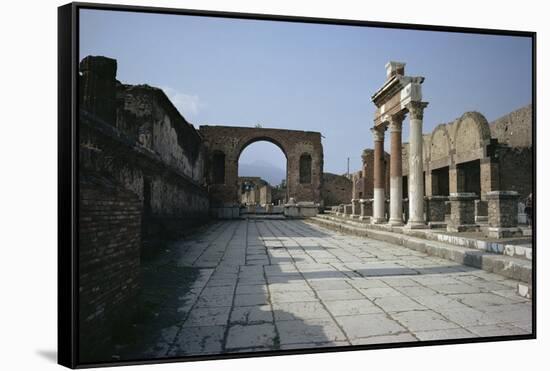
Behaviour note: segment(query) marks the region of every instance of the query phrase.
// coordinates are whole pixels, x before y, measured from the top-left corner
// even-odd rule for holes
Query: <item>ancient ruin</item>
[[[496,300],[501,321],[511,333],[524,334],[531,332],[528,302],[531,295],[531,230],[525,212],[525,200],[532,192],[532,138],[531,105],[489,123],[481,113],[468,112],[451,123],[438,125],[431,133],[423,133],[423,112],[429,106],[422,96],[423,77],[406,76],[404,63],[390,62],[386,65],[386,83],[371,97],[376,109],[372,131],[374,144],[361,153],[362,169],[350,175],[324,173],[322,135],[318,132],[252,127],[202,125],[197,129],[186,120],[161,89],[145,85],[127,85],[116,80],[117,61],[109,58],[88,56],[80,62],[79,129],[79,212],[80,322],[84,357],[114,349],[111,329],[121,325],[120,307],[132,313],[139,291],[156,298],[164,292],[151,284],[159,273],[178,283],[154,310],[170,318],[170,329],[154,322],[158,333],[146,350],[148,357],[296,348],[313,342],[317,347],[387,341],[420,341],[433,338],[434,332],[400,325],[423,315],[436,320],[452,335],[477,337],[503,328],[481,328],[467,316],[477,310],[475,318],[491,318],[485,307],[474,301],[462,318],[453,308],[432,306],[429,298],[448,303],[451,294],[466,302],[470,299],[458,287],[487,300]],[[279,147],[286,157],[286,179],[277,187],[258,177],[238,177],[238,162],[243,149],[258,141],[268,141]],[[411,136],[403,143],[402,126],[407,118]],[[383,151],[387,128],[390,136],[390,154]],[[497,288],[505,294],[497,297],[485,287]],[[367,320],[379,323],[379,330],[364,325]],[[132,349],[116,348],[131,356]],[[498,279],[483,270],[506,277]],[[196,236],[197,227],[206,228]]]
[[[317,204],[321,203],[321,191],[323,175],[323,152],[320,133],[277,129],[221,126],[200,126],[199,132],[202,137],[208,153],[207,172],[207,180],[211,204],[211,209],[214,215],[225,218],[239,217],[238,160],[243,150],[249,145],[258,141],[268,141],[278,146],[284,154],[287,160],[286,201],[292,198],[301,202],[313,202]]]
[[[404,63],[391,62],[386,65],[387,80],[384,86],[371,97],[377,108],[373,127],[374,149],[365,149],[362,154],[363,164],[362,169],[353,175],[353,188],[349,203],[373,203],[373,215],[368,215],[372,223],[406,224],[410,228],[440,227],[448,225],[449,231],[480,230],[480,226],[486,225],[488,218],[488,196],[500,191],[517,193],[516,201],[521,209],[526,199],[532,191],[532,161],[531,106],[524,107],[490,123],[479,112],[467,112],[453,122],[438,125],[429,135],[421,132],[421,113],[428,103],[422,102],[421,85],[423,78],[404,76]],[[406,115],[411,116],[411,141],[401,144],[401,126]],[[389,127],[391,136],[391,156],[383,151],[384,134]],[[451,206],[456,202],[465,203],[460,208]],[[495,236],[499,233],[490,233],[484,228],[487,235]],[[507,230],[506,234],[510,235],[512,230]]]

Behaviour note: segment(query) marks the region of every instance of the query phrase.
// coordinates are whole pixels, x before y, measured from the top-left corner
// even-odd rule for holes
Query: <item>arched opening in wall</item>
[[[480,166],[480,160],[469,161],[462,163],[456,165],[457,173],[457,192],[468,192],[475,193],[479,198],[481,195]]]
[[[310,154],[305,153],[300,156],[299,169],[299,178],[301,184],[307,184],[311,183],[312,167],[312,159]]]
[[[243,208],[240,212],[249,213],[283,213],[282,205],[287,202],[287,159],[286,155],[280,146],[271,139],[257,139],[244,146],[239,156],[238,163],[238,200]]]
[[[431,171],[431,177],[432,195],[437,196],[449,196],[449,165],[441,168],[435,169]]]
[[[211,177],[213,184],[225,184],[225,154],[220,151],[215,151],[212,156]]]

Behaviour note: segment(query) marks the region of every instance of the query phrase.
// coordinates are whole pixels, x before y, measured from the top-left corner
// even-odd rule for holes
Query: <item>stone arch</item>
[[[430,143],[429,149],[430,157],[430,161],[439,160],[448,157],[451,150],[450,136],[447,130],[447,125],[441,124],[436,127],[432,133]]]
[[[454,136],[454,145],[456,153],[467,153],[481,148],[490,143],[491,134],[489,125],[485,117],[481,114],[477,112],[468,112],[463,114],[456,124],[456,128]]]
[[[298,201],[307,201],[320,202],[323,170],[323,152],[320,133],[293,130],[262,128],[215,126],[201,126],[199,131],[205,142],[208,153],[219,150],[226,154],[225,185],[214,184],[209,187],[211,199],[214,204],[226,204],[237,203],[238,185],[238,161],[243,150],[251,144],[260,141],[266,141],[274,144],[281,149],[287,159],[287,195],[294,198]],[[300,183],[300,157],[307,152],[311,157],[311,179],[309,183]]]
[[[271,136],[253,136],[249,138],[244,138],[240,141],[243,143],[239,145],[237,157],[237,162],[240,157],[243,151],[250,145],[254,143],[263,141],[271,143],[278,147],[283,153],[288,163],[288,156],[287,151],[284,145],[280,141],[275,138]]]

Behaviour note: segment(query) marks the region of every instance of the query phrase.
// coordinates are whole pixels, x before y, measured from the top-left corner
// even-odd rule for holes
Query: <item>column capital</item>
[[[376,126],[370,129],[373,135],[374,141],[384,141],[384,136],[386,128],[384,125],[379,125],[381,126]]]
[[[410,115],[410,119],[414,119],[421,120],[423,119],[423,114],[424,108],[426,108],[428,104],[427,102],[411,101],[405,106],[408,110]]]

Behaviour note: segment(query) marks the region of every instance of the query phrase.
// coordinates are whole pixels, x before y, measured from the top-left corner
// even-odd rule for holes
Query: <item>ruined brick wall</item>
[[[500,169],[499,176],[499,190],[510,191],[516,191],[520,196],[519,201],[524,202],[527,197],[533,190],[533,183],[532,147],[518,147],[514,148],[510,147],[500,147],[498,153],[499,165]]]
[[[338,205],[341,204],[346,204],[350,203],[352,192],[352,181],[343,175],[338,175],[330,173],[324,173],[323,176],[322,199],[325,207]]]
[[[257,141],[269,141],[280,147],[287,159],[287,195],[299,201],[309,201],[320,202],[321,198],[322,173],[323,169],[323,150],[321,142],[321,134],[317,132],[262,128],[214,126],[200,126],[199,131],[204,140],[209,156],[207,163],[207,177],[209,185],[209,191],[212,203],[218,206],[225,204],[234,204],[238,202],[238,161],[241,153],[248,145]],[[224,154],[223,183],[215,181],[213,172],[214,154]],[[300,159],[303,155],[311,156],[310,182],[301,182],[300,175]]]
[[[529,104],[490,123],[491,137],[497,139],[500,144],[505,144],[511,147],[532,147],[532,105]]]
[[[134,193],[108,179],[91,176],[82,175],[80,183],[79,218],[79,291],[80,346],[82,359],[93,358],[95,353],[101,351],[102,346],[107,346],[113,333],[112,328],[114,324],[129,313],[139,287],[138,279],[140,262],[142,201]],[[125,310],[121,311],[122,306]]]
[[[116,127],[131,138],[139,143],[145,148],[155,152],[165,164],[173,167],[198,183],[204,182],[204,159],[205,155],[201,137],[191,124],[184,119],[166,96],[162,90],[145,85],[136,86],[119,84],[117,88],[117,108]]]
[[[182,234],[198,223],[204,222],[208,214],[209,202],[204,175],[205,149],[199,134],[180,114],[161,90],[144,85],[134,86],[117,83],[107,84],[102,80],[115,81],[116,61],[102,57],[86,57],[81,64],[82,68],[87,67],[86,74],[81,75],[81,89],[80,136],[80,166],[82,171],[110,177],[138,195],[143,204],[144,232],[146,236]],[[114,113],[110,111],[111,116],[97,111],[98,107],[86,104],[94,94],[105,94],[116,102]],[[110,92],[93,90],[94,86],[109,86],[115,90]],[[99,66],[107,71],[95,70],[89,66]]]

